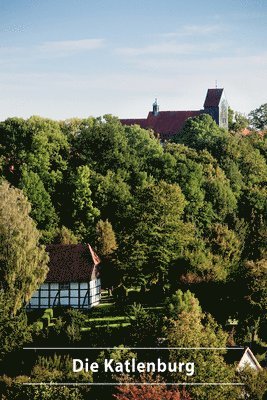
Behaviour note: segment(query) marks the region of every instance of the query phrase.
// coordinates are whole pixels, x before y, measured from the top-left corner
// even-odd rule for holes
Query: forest
[[[1,201],[0,228],[0,338],[1,342],[0,391],[2,399],[106,399],[131,400],[144,398],[184,400],[235,399],[264,399],[267,384],[266,363],[267,341],[267,265],[266,261],[267,213],[267,136],[256,131],[246,136],[241,134],[238,117],[229,131],[219,128],[210,116],[204,114],[187,120],[182,130],[172,140],[161,143],[153,133],[136,126],[122,126],[118,118],[108,115],[99,118],[75,119],[56,121],[34,116],[28,119],[10,118],[0,123],[0,170],[1,174],[0,197]],[[5,370],[5,365],[16,357],[26,343],[89,343],[93,345],[136,346],[159,346],[160,337],[168,347],[205,347],[250,346],[263,368],[258,374],[247,371],[237,374],[225,351],[197,351],[189,355],[196,361],[198,374],[196,381],[240,382],[245,386],[199,387],[140,386],[96,387],[40,387],[22,386],[20,382],[37,381],[61,381],[73,379],[68,372],[69,354],[43,354],[31,365],[13,372]],[[113,335],[108,327],[100,344],[97,329],[85,330],[85,319],[99,311],[80,312],[73,310],[61,310],[55,324],[49,329],[40,329],[37,322],[25,312],[25,305],[46,276],[48,259],[44,246],[58,243],[67,244],[90,243],[100,257],[103,288],[112,293],[114,316],[127,315],[128,324],[121,324]],[[126,349],[113,351],[116,360],[132,356],[133,351]],[[96,383],[113,377],[89,376]],[[164,377],[165,382],[176,382],[177,374]],[[140,376],[140,380],[153,382],[152,376]],[[172,360],[178,355],[170,349],[167,356]],[[96,357],[105,357],[101,351]],[[81,374],[80,380],[89,379]],[[154,377],[158,383],[163,378]]]

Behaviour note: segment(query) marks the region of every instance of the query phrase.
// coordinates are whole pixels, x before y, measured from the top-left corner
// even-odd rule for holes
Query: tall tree
[[[234,112],[229,106],[228,111],[228,127],[229,131],[236,132],[240,132],[248,126],[249,122],[248,118],[244,115],[238,112]]]
[[[54,207],[52,203],[50,194],[46,190],[43,183],[38,174],[32,171],[28,171],[25,167],[22,170],[22,175],[21,180],[19,186],[27,197],[31,204],[31,216],[37,224],[38,229],[46,231],[46,235],[51,238],[53,234],[57,224],[58,220]]]
[[[120,249],[119,260],[122,264],[127,265],[131,271],[132,277],[140,283],[144,279],[149,285],[158,283],[162,288],[167,282],[168,271],[172,262],[181,257],[186,248],[193,240],[194,227],[189,223],[184,222],[182,217],[186,201],[179,186],[175,184],[169,184],[162,181],[157,184],[150,184],[138,191],[136,198],[137,203],[132,221],[132,227],[130,233],[125,236],[123,243]]]
[[[267,128],[267,103],[264,104],[263,104],[258,108],[254,110],[252,110],[249,114],[250,124],[256,129],[262,130]]]
[[[90,178],[91,172],[88,166],[81,166],[76,169],[76,174],[73,175],[72,180],[73,185],[74,189],[72,197],[73,207],[72,218],[73,216],[75,233],[81,236],[84,240],[88,240],[88,238],[92,232],[93,227],[95,218],[99,215],[99,210],[93,206],[93,202],[91,196],[92,193],[90,187]]]
[[[108,220],[102,221],[104,220],[101,220],[97,223],[96,228],[96,250],[100,257],[109,258],[113,252],[117,249],[117,246],[116,237],[111,224]]]
[[[235,372],[233,367],[227,365],[223,357],[225,350],[222,350],[226,347],[227,335],[210,315],[204,315],[198,302],[194,295],[188,292],[183,295],[177,291],[176,298],[177,296],[176,315],[172,312],[173,318],[168,321],[169,325],[166,334],[168,340],[168,344],[171,348],[175,347],[184,348],[196,348],[196,349],[188,350],[183,349],[179,350],[170,349],[170,358],[173,362],[178,359],[186,359],[194,362],[195,368],[195,375],[185,378],[176,373],[172,374],[175,381],[181,382],[181,379],[191,382],[234,382],[235,378]],[[208,391],[206,386],[191,386],[189,392],[199,400],[221,400],[231,398],[239,398],[241,392],[235,392],[235,387],[227,386],[211,386]],[[197,349],[202,348],[217,348],[216,350],[208,349]]]
[[[40,285],[44,280],[48,270],[47,266],[48,256],[45,251],[44,247],[39,245],[39,233],[33,221],[29,216],[30,209],[30,205],[20,190],[13,188],[4,180],[0,186],[0,270],[0,278],[6,299],[11,301],[10,306],[10,314],[16,314],[20,307],[30,299],[32,294]]]
[[[1,345],[0,350],[0,361],[4,358],[6,354],[21,346],[26,342],[31,342],[31,329],[27,323],[27,317],[24,310],[19,310],[16,315],[10,315],[10,310],[12,307],[12,298],[10,300],[2,288],[0,291],[0,341]]]

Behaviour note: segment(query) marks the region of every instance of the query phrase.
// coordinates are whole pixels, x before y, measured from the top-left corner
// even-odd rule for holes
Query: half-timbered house
[[[101,295],[101,283],[99,269],[100,260],[90,245],[84,245],[80,244],[72,245],[50,245],[46,247],[49,254],[49,271],[45,281],[33,295],[30,300],[27,307],[28,309],[45,308],[60,306],[64,306],[76,308],[91,308],[99,303]]]

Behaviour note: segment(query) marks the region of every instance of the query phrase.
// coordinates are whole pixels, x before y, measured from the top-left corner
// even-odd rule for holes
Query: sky
[[[207,88],[224,87],[228,102],[232,109],[246,114],[267,101],[267,0],[131,0],[0,0],[0,120],[15,116],[26,118],[35,115],[55,119],[81,118],[111,114],[124,118],[145,118],[152,107],[153,102],[157,97],[160,110],[197,110],[202,108]]]

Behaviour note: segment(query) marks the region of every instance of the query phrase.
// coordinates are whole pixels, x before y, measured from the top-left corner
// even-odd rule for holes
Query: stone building
[[[136,124],[145,129],[152,129],[161,140],[168,140],[179,132],[183,128],[184,124],[188,118],[192,118],[204,113],[210,115],[219,126],[228,129],[228,105],[223,88],[215,88],[213,89],[208,89],[204,104],[204,108],[200,110],[180,111],[160,111],[159,106],[156,99],[153,105],[152,111],[149,112],[146,119],[122,119],[120,120],[123,125],[132,125]]]

